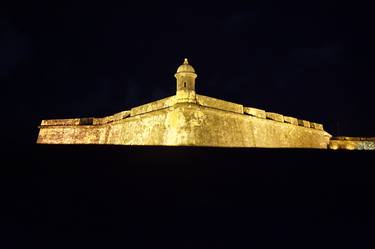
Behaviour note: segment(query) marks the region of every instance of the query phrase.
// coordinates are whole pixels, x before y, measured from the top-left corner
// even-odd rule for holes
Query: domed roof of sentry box
[[[178,73],[195,73],[195,72],[194,68],[190,65],[187,58],[185,58],[183,64],[178,67],[177,72]]]

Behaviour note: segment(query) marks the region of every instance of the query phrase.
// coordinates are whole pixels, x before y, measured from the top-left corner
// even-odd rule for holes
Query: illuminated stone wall
[[[247,107],[237,104],[204,96],[197,95],[197,103],[176,103],[174,96],[157,101],[104,118],[52,120],[42,120],[37,143],[94,144],[152,145],[182,145],[205,146],[245,147],[281,147],[326,148],[329,143],[330,135],[324,131],[322,125],[290,117],[285,117],[280,114],[268,112],[259,109]]]
[[[335,150],[339,149],[354,150],[375,150],[375,137],[347,137],[342,136],[338,137],[333,137],[330,141],[329,148]]]
[[[360,149],[375,149],[375,138],[338,137],[331,139],[331,135],[325,132],[322,124],[317,123],[255,108],[206,96],[195,94],[195,81],[198,75],[185,57],[183,64],[179,66],[175,75],[176,79],[176,95],[146,104],[102,118],[85,118],[42,120],[37,143],[54,144],[107,144],[130,145],[167,145],[245,147],[287,148]]]
[[[169,141],[173,144],[211,146],[240,147],[274,147],[278,148],[283,147],[316,148],[327,148],[329,141],[330,135],[322,130],[295,125],[263,118],[215,109],[192,104],[181,104],[176,106],[172,117],[176,121],[169,131],[172,136]],[[181,134],[181,136],[175,136],[175,134]],[[176,139],[171,142],[171,138]]]

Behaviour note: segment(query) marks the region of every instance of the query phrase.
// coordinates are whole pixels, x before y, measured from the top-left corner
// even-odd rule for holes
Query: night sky
[[[49,2],[22,2],[13,1],[0,9],[0,77],[3,87],[3,112],[19,130],[20,142],[33,143],[37,135],[37,126],[42,119],[104,116],[175,94],[174,72],[186,56],[198,73],[196,90],[201,94],[324,124],[327,131],[335,135],[375,136],[373,126],[373,90],[374,79],[370,37],[373,32],[373,15],[369,6],[352,3],[346,4],[267,1],[239,5],[224,3],[206,4],[182,3],[164,4],[148,2],[114,3],[100,2],[81,3],[65,1],[59,5]]]

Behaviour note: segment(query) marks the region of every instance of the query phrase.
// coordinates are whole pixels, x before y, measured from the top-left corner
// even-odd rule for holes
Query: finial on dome
[[[184,60],[183,64],[187,65],[188,63],[189,65],[188,58],[184,58]]]

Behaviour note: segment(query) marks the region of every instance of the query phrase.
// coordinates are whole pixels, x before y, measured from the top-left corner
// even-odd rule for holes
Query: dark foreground
[[[12,147],[3,150],[5,157],[1,167],[0,185],[1,189],[0,248],[201,248],[374,248],[375,207],[374,203],[375,153],[367,151],[276,150],[256,149],[236,149],[164,147],[64,146],[35,145],[29,148]]]

